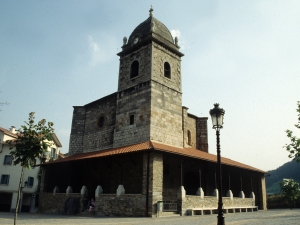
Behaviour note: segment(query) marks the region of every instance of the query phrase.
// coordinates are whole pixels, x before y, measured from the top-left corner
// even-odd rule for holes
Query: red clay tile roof
[[[151,150],[161,151],[193,158],[200,159],[205,161],[217,163],[217,156],[213,154],[208,153],[192,148],[182,148],[171,146],[156,142],[151,141],[141,143],[132,145],[109,149],[77,154],[67,157],[50,162],[49,162],[44,165],[56,163],[73,161],[94,158],[109,156],[129,153],[142,151]],[[234,161],[228,158],[222,157],[221,160],[222,164],[232,166],[262,173],[268,173],[264,171],[250,166]]]

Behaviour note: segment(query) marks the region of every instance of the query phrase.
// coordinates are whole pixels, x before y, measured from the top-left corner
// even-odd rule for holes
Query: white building
[[[17,200],[18,190],[21,172],[21,166],[19,165],[13,166],[13,159],[10,153],[9,145],[5,141],[17,138],[16,132],[14,127],[12,127],[8,130],[0,127],[0,211],[10,212],[14,212],[15,210]],[[20,206],[20,212],[35,212],[37,205],[38,201],[37,194],[39,190],[40,178],[41,174],[40,167],[37,166],[31,169],[25,169],[24,174],[22,187],[22,192]],[[54,160],[62,156],[59,149],[62,145],[55,134],[53,136],[53,143],[49,149],[46,155],[46,161]],[[41,163],[41,160],[37,158],[36,163],[37,165]],[[27,186],[24,185],[27,180]]]

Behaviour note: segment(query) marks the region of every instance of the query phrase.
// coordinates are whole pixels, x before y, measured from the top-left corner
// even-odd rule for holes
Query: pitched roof
[[[67,162],[80,160],[110,156],[142,151],[153,150],[171,153],[174,154],[202,160],[210,162],[217,163],[217,157],[216,155],[205,152],[192,148],[183,148],[171,146],[160,143],[153,141],[148,141],[142,143],[126,146],[97,151],[77,154],[44,164],[45,165],[49,164]],[[221,160],[222,164],[235,167],[258,172],[263,173],[267,173],[267,172],[236,161],[234,161],[228,158],[222,157]]]
[[[4,128],[0,127],[0,131],[1,131],[5,134],[10,136],[13,137],[17,138],[17,135],[11,132],[11,131]]]

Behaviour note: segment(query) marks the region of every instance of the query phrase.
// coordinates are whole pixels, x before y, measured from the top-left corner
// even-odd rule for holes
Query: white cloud
[[[112,37],[108,35],[98,34],[100,35],[91,36],[93,35],[88,35],[88,40],[90,55],[90,59],[89,64],[92,66],[96,66],[102,63],[104,63],[111,59],[115,55],[112,49],[116,49],[117,44],[114,37]]]

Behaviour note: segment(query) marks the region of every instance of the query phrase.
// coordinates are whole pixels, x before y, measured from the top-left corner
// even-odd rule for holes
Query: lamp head
[[[214,108],[209,111],[211,112],[209,112],[211,116],[213,127],[213,129],[220,130],[222,127],[223,129],[223,122],[225,111],[224,109],[220,108],[219,109],[219,105],[220,104],[216,103],[214,104]]]

